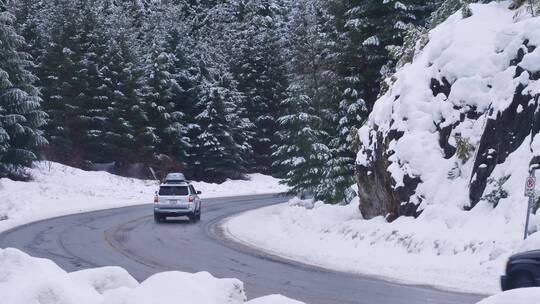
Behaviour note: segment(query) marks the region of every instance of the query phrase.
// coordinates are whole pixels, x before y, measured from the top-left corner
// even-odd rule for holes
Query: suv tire
[[[154,213],[154,220],[157,224],[158,223],[162,222],[164,218],[160,214]]]

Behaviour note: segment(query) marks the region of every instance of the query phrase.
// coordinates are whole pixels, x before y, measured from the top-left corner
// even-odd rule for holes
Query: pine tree
[[[242,48],[243,42],[238,40],[240,30],[244,25],[241,21],[243,1],[209,1],[198,4],[190,13],[192,21],[187,24],[191,28],[192,54],[192,61],[199,63],[196,69],[192,69],[192,75],[196,75],[197,90],[200,95],[200,89],[210,84],[217,87],[226,101],[226,118],[228,122],[229,131],[233,138],[238,152],[239,160],[236,164],[237,170],[230,170],[231,177],[240,177],[244,173],[247,161],[253,159],[253,150],[252,145],[257,130],[250,118],[251,116],[248,110],[248,98],[239,89],[239,83],[231,72],[237,65],[236,59]],[[190,124],[190,138],[193,143],[199,142],[200,126],[196,120]],[[196,145],[190,152],[188,167],[199,161]],[[196,111],[188,116],[196,117],[202,112],[199,102]]]
[[[47,26],[47,31],[42,34],[46,46],[41,57],[38,72],[44,100],[43,106],[48,115],[46,133],[51,145],[52,152],[47,157],[73,164],[67,161],[74,156],[73,149],[74,146],[71,120],[79,114],[78,107],[74,102],[77,96],[75,91],[76,86],[75,81],[76,59],[74,54],[78,47],[76,39],[78,26],[75,22],[79,17],[70,1],[63,1],[48,2],[41,12],[45,19],[43,23]],[[64,10],[59,10],[59,6],[64,6]]]
[[[437,1],[441,3],[436,10],[435,10],[430,18],[428,26],[431,29],[435,28],[438,25],[444,21],[450,16],[460,10],[466,10],[471,2],[476,2],[478,1],[466,0],[446,0],[442,1]]]
[[[245,107],[250,116],[250,120],[256,125],[257,134],[251,144],[253,148],[254,156],[252,163],[253,169],[260,172],[271,172],[271,161],[272,146],[276,143],[277,119],[280,115],[279,102],[285,98],[285,91],[287,87],[287,83],[285,59],[282,52],[283,45],[280,37],[284,28],[283,15],[283,5],[277,1],[267,0],[254,0],[248,2],[243,8],[242,16],[235,39],[239,45],[235,48],[236,57],[233,62],[233,72],[239,84],[238,89],[246,95],[246,103]]]
[[[44,125],[45,113],[40,110],[40,99],[38,89],[33,85],[37,78],[28,70],[32,67],[31,56],[20,50],[26,47],[24,38],[16,33],[14,26],[15,20],[14,16],[0,8],[0,177],[7,177],[15,179],[29,178],[24,169],[32,166],[33,161],[38,160],[38,150],[47,143],[40,129]]]
[[[119,7],[112,7],[106,19],[109,30],[108,36],[111,37],[104,60],[105,64],[102,70],[106,85],[105,90],[108,102],[103,138],[104,149],[100,152],[110,160],[115,160],[121,163],[127,163],[143,160],[153,153],[150,142],[151,138],[145,138],[145,127],[148,122],[145,111],[146,105],[142,96],[142,91],[144,87],[144,72],[141,67],[138,45],[136,39],[137,31],[128,25],[133,23],[131,16]]]
[[[44,3],[40,1],[30,0],[21,0],[16,2],[11,2],[12,7],[8,8],[16,17],[16,23],[15,25],[18,33],[25,38],[26,43],[22,49],[31,55],[37,63],[43,49],[43,40],[42,21],[39,14],[44,8]],[[36,67],[32,67],[33,72]],[[39,80],[37,82],[39,85]]]
[[[85,151],[84,156],[85,160],[101,162],[106,162],[111,160],[109,155],[103,153],[106,148],[106,142],[108,119],[107,114],[110,110],[111,101],[107,85],[109,82],[106,78],[105,73],[107,73],[109,68],[107,58],[107,43],[109,39],[107,32],[100,17],[101,11],[96,10],[96,1],[86,1],[79,9],[82,13],[81,26],[81,31],[78,37],[78,42],[81,49],[80,57],[77,63],[77,69],[75,75],[78,81],[78,90],[77,101],[80,105],[81,112],[74,122],[77,129],[82,130],[81,142],[79,144]]]
[[[180,86],[179,79],[186,75],[183,64],[183,58],[178,58],[180,47],[179,33],[171,21],[171,16],[174,10],[165,4],[155,2],[147,25],[151,26],[148,32],[149,48],[145,67],[147,83],[145,97],[148,104],[147,112],[149,123],[146,133],[154,138],[154,149],[157,156],[181,163],[185,161],[187,150],[190,144],[187,137],[188,127],[184,122],[185,118],[186,102],[184,93],[187,89]]]
[[[314,193],[316,199],[321,199],[319,189],[330,151],[325,144],[329,135],[322,130],[324,122],[320,114],[321,101],[320,82],[322,77],[321,60],[320,52],[322,51],[315,10],[315,1],[304,1],[296,3],[293,8],[290,37],[288,41],[291,49],[289,56],[291,59],[289,67],[290,84],[287,90],[287,97],[281,104],[287,113],[277,120],[281,128],[278,132],[280,143],[275,146],[274,159],[274,167],[278,169],[292,193],[297,194],[308,192]]]
[[[228,88],[227,75],[213,75],[211,71],[206,70],[205,64],[201,62],[201,71],[198,88],[198,101],[197,108],[199,112],[195,118],[195,128],[191,131],[195,133],[192,151],[194,158],[190,163],[194,177],[222,183],[227,177],[241,177],[245,170],[245,162],[242,158],[243,144],[238,142],[236,137],[238,129],[234,119],[230,119],[231,115],[235,115],[235,99],[239,97]]]
[[[429,30],[433,28],[443,21],[460,8],[467,9],[469,1],[439,0],[426,1],[422,4],[405,2],[407,9],[411,17],[408,23],[404,23],[405,28],[401,34],[403,41],[402,43],[388,47],[390,54],[390,58],[395,62],[396,68],[401,67],[407,63],[412,62],[415,56],[427,43]],[[381,95],[385,93],[391,83],[389,75],[387,75],[387,79],[382,84]]]
[[[149,57],[147,60],[147,79],[148,79],[146,96],[148,104],[147,112],[149,121],[149,129],[154,135],[154,150],[164,155],[172,156],[171,146],[172,142],[175,138],[182,138],[182,132],[181,127],[175,124],[180,122],[183,117],[183,113],[175,111],[175,105],[173,99],[172,87],[174,84],[174,76],[173,71],[174,65],[172,55],[164,51],[160,41],[156,40],[152,46]]]
[[[353,168],[355,151],[350,148],[354,138],[353,129],[362,124],[378,94],[378,87],[381,76],[381,69],[385,62],[381,62],[381,55],[376,52],[366,52],[371,47],[377,47],[380,42],[379,38],[372,32],[364,31],[369,21],[363,13],[368,6],[370,1],[327,1],[320,16],[323,29],[325,46],[323,61],[324,75],[328,75],[322,81],[324,101],[321,106],[324,119],[324,128],[327,134],[324,144],[328,147],[327,160],[324,165],[324,170],[320,177],[321,182],[315,191],[317,197],[329,203],[339,203],[346,202],[346,194],[349,188],[354,182]]]

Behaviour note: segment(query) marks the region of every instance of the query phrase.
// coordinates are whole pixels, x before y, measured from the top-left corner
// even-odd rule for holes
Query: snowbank
[[[523,289],[513,290],[505,292],[495,296],[490,297],[479,302],[478,304],[533,304],[538,303],[538,299],[540,299],[540,288],[525,288]]]
[[[249,212],[228,221],[224,227],[236,239],[302,262],[339,270],[378,276],[409,283],[432,285],[449,289],[490,294],[499,291],[499,279],[508,256],[522,249],[540,248],[540,234],[532,236],[531,241],[522,245],[522,240],[527,204],[523,189],[530,161],[534,155],[540,155],[540,137],[530,138],[530,117],[536,115],[535,124],[540,123],[540,110],[536,107],[535,98],[540,92],[540,17],[513,22],[514,11],[507,9],[508,1],[471,5],[473,16],[463,20],[461,12],[456,13],[430,33],[430,41],[414,62],[397,71],[396,81],[387,94],[377,102],[368,122],[359,132],[362,147],[357,160],[360,170],[366,171],[359,177],[360,205],[366,220],[360,218],[357,203],[347,206],[326,206],[319,203],[312,207],[296,202]],[[532,220],[531,231],[540,231],[540,212]],[[388,223],[385,217],[393,211],[395,222]],[[413,214],[419,217],[396,217],[401,214]],[[259,228],[250,230],[241,228],[251,225]],[[463,210],[472,203],[475,207],[469,211]],[[395,203],[390,210],[383,209],[391,203]]]
[[[247,301],[242,282],[236,279],[218,279],[206,272],[202,272],[193,274],[180,272],[168,272],[156,274],[140,284],[123,269],[116,267],[107,267],[67,273],[50,260],[34,258],[16,249],[0,249],[0,295],[2,295],[2,303],[11,304],[45,303],[86,304],[151,304],[155,303],[168,304],[223,304],[227,303],[234,304],[246,303],[257,304],[302,304],[296,301],[277,295]]]
[[[509,229],[504,223],[497,223],[499,218],[488,213],[478,212],[476,216],[466,216],[460,211],[441,212],[438,216],[426,215],[418,219],[403,217],[389,224],[381,217],[370,220],[362,220],[356,205],[335,206],[316,203],[312,209],[307,209],[295,202],[264,208],[247,212],[227,220],[222,226],[228,235],[235,240],[280,256],[316,266],[347,272],[372,276],[403,283],[428,285],[451,290],[487,294],[491,294],[500,290],[499,277],[503,274],[506,260],[520,244],[521,231]],[[244,229],[255,225],[258,229]]]
[[[0,231],[5,230],[26,223],[51,217],[87,211],[141,204],[148,204],[152,202],[153,195],[157,187],[156,182],[121,177],[104,172],[89,172],[52,162],[39,162],[31,172],[34,178],[32,182],[18,182],[7,179],[0,179]],[[201,182],[194,183],[196,189],[203,191],[202,198],[285,192],[287,188],[279,183],[277,179],[259,174],[251,174],[248,181],[238,180],[227,181],[222,184],[212,184]]]

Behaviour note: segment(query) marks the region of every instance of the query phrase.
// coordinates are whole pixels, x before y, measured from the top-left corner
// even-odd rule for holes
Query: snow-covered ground
[[[156,274],[139,284],[126,270],[118,267],[108,267],[84,270],[70,273],[66,272],[50,260],[31,257],[17,249],[0,249],[0,287],[1,303],[14,304],[47,303],[108,304],[152,304],[156,303],[165,304],[238,304],[242,303],[257,304],[301,304],[301,302],[291,300],[279,295],[274,295],[247,301],[242,282],[236,279],[218,279],[206,272],[202,272],[193,274],[180,272],[167,272]]]
[[[525,289],[513,290],[509,291],[490,297],[479,302],[478,304],[535,304],[539,302],[540,296],[540,288],[523,288]]]
[[[427,213],[418,218],[403,217],[389,224],[382,217],[370,220],[362,220],[356,204],[337,206],[292,199],[289,203],[252,210],[227,220],[223,225],[225,232],[235,240],[282,257],[325,268],[371,276],[402,283],[427,285],[449,290],[485,294],[494,294],[500,291],[499,278],[503,273],[508,256],[513,253],[540,248],[540,233],[534,233],[525,242],[521,241],[523,216],[507,223],[503,222],[504,216],[492,210],[458,211],[446,212],[439,210],[431,215]],[[533,216],[534,225],[540,222],[540,216]],[[492,303],[515,303],[501,300]],[[258,229],[244,229],[255,225]]]
[[[264,208],[244,213],[225,222],[223,228],[233,239],[287,258],[326,268],[379,277],[398,282],[416,284],[424,284],[452,290],[490,294],[499,291],[499,276],[503,273],[507,256],[518,246],[521,234],[519,229],[511,229],[498,222],[498,216],[491,217],[489,212],[479,212],[475,215],[469,215],[455,211],[437,214],[426,214],[418,219],[402,217],[392,223],[387,223],[382,217],[371,220],[362,220],[356,204],[345,206],[334,206],[317,203],[310,209],[295,199],[289,203]],[[255,225],[258,229],[244,229]]]
[[[470,211],[463,210],[469,201],[469,187],[474,158],[462,164],[454,179],[449,174],[458,161],[456,157],[445,159],[434,122],[442,122],[446,125],[460,120],[460,113],[455,106],[466,103],[487,114],[476,120],[467,120],[459,125],[459,132],[475,146],[482,134],[489,107],[495,110],[492,114],[506,108],[512,100],[517,83],[528,84],[532,94],[538,94],[540,81],[530,80],[525,74],[515,79],[516,67],[508,65],[528,38],[530,45],[540,45],[540,17],[524,19],[517,22],[513,19],[516,12],[508,9],[508,1],[487,4],[472,4],[473,16],[464,20],[460,11],[430,33],[430,41],[412,64],[407,65],[396,74],[397,81],[387,94],[377,102],[367,125],[377,125],[379,131],[389,130],[391,126],[405,132],[401,139],[391,143],[393,164],[388,170],[398,185],[402,184],[404,175],[421,176],[422,182],[415,191],[422,202],[419,209],[424,212],[417,218],[403,217],[389,224],[383,217],[365,220],[360,217],[357,201],[348,206],[331,206],[318,203],[313,206],[294,200],[289,203],[248,212],[229,220],[223,228],[235,239],[288,258],[328,268],[380,277],[401,282],[430,285],[452,290],[491,294],[499,292],[499,279],[508,256],[527,247],[540,249],[540,242],[530,242],[524,245],[522,240],[527,204],[524,187],[529,161],[540,148],[540,139],[538,135],[532,144],[529,138],[501,164],[497,165],[490,177],[507,180],[501,187],[507,194],[495,207],[486,200],[482,200]],[[430,89],[430,79],[445,76],[453,85],[448,100],[442,93],[435,97]],[[522,63],[532,71],[539,71],[540,47],[525,55]],[[360,132],[360,142],[369,142],[369,127],[363,127]],[[358,154],[358,163],[368,166],[370,153]],[[532,231],[540,230],[540,212],[532,220]],[[484,194],[496,189],[490,184]],[[258,229],[244,229],[253,225]]]
[[[157,188],[157,182],[121,177],[104,172],[89,172],[51,162],[39,162],[31,172],[34,178],[32,182],[17,182],[7,179],[0,179],[0,231],[30,222],[56,216],[88,211],[141,204],[152,204],[153,195]],[[194,182],[195,188],[203,192],[202,198],[220,197],[283,192],[288,189],[284,186],[279,184],[279,180],[271,177],[259,174],[251,174],[248,180],[232,180],[219,184],[212,184],[201,182]]]

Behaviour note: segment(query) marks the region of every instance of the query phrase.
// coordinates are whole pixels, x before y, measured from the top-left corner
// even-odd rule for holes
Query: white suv
[[[196,191],[192,184],[190,184],[180,172],[175,174],[169,174],[156,193],[154,199],[154,218],[156,222],[162,222],[168,217],[188,216],[193,223],[201,219],[201,200],[199,197],[200,191]]]

